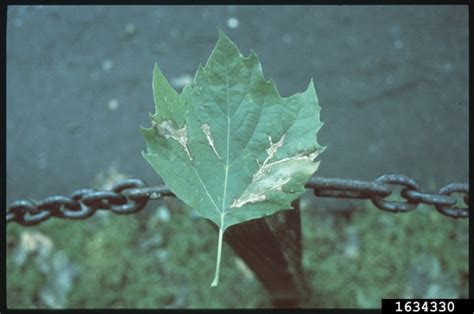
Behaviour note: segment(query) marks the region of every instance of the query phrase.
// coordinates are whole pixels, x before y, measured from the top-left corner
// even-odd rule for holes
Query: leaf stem
[[[221,260],[222,250],[223,234],[224,230],[222,226],[220,226],[219,229],[218,243],[217,256],[216,266],[215,275],[213,280],[211,284],[211,287],[215,287],[218,285],[219,281],[219,276]]]

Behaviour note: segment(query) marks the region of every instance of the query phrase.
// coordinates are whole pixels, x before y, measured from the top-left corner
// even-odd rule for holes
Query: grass
[[[53,218],[36,227],[27,228],[11,223],[7,228],[7,303],[9,308],[247,308],[270,306],[266,292],[252,274],[227,245],[223,246],[221,282],[217,288],[210,287],[215,265],[217,234],[206,220],[194,217],[192,211],[176,199],[161,200],[156,209],[150,208],[136,215],[122,216],[106,213],[98,213],[93,217],[83,221],[69,221]],[[311,292],[311,298],[305,307],[379,308],[381,298],[410,297],[468,297],[468,220],[455,220],[442,216],[431,207],[421,206],[413,212],[404,214],[392,214],[380,211],[367,202],[359,202],[360,206],[350,215],[339,216],[320,210],[306,209],[302,211],[303,249],[303,265]]]
[[[380,211],[369,202],[364,202],[360,209],[356,209],[350,217],[340,217],[328,215],[319,215],[314,211],[303,212],[304,243],[304,264],[313,294],[309,306],[323,307],[378,308],[381,298],[468,298],[468,221],[451,219],[441,215],[432,207],[421,205],[413,212],[396,214]]]

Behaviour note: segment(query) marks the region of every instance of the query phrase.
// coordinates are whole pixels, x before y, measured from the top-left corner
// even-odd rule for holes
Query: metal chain
[[[378,177],[373,181],[366,181],[331,178],[312,177],[304,187],[313,189],[316,196],[325,197],[351,198],[364,199],[370,199],[374,205],[380,209],[394,213],[411,211],[417,208],[418,204],[422,203],[434,206],[438,212],[449,217],[456,218],[469,218],[469,184],[465,183],[451,183],[442,187],[437,194],[423,192],[416,181],[408,176],[397,174],[386,174]],[[394,185],[403,187],[400,193],[401,198],[407,201],[388,201],[384,198],[392,194]],[[454,207],[458,200],[451,193],[462,193],[464,203],[467,207]]]
[[[174,195],[166,186],[147,187],[146,183],[140,179],[127,179],[119,181],[113,185],[110,191],[91,189],[82,189],[74,191],[69,197],[61,196],[52,196],[35,203],[29,200],[20,200],[16,201],[7,209],[6,222],[16,222],[24,226],[30,226],[35,225],[52,217],[68,219],[85,219],[94,215],[97,210],[109,210],[117,214],[130,214],[139,212],[146,206],[149,200]]]
[[[441,188],[437,194],[422,192],[417,182],[407,176],[395,174],[386,174],[378,177],[373,181],[364,181],[348,179],[313,177],[305,184],[305,188],[313,189],[315,195],[321,197],[370,199],[374,205],[383,210],[396,213],[412,211],[421,203],[432,205],[442,214],[454,218],[467,218],[469,214],[469,185],[465,183],[454,183],[448,184]],[[117,214],[130,214],[139,212],[146,206],[149,200],[157,199],[167,196],[176,196],[165,186],[148,187],[142,179],[124,179],[113,185],[110,191],[91,189],[81,189],[74,192],[68,197],[64,196],[52,196],[35,203],[29,200],[17,200],[7,209],[6,222],[15,222],[24,226],[36,225],[52,217],[68,219],[85,219],[94,215],[97,210],[109,210]],[[399,195],[407,201],[399,202],[384,199],[392,194],[395,185],[403,187]],[[462,193],[466,208],[454,207],[458,200],[450,194]]]

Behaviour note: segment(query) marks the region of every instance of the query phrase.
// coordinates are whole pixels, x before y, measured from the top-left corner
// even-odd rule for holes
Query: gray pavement
[[[217,39],[219,27],[238,45],[245,56],[253,49],[260,58],[265,76],[274,79],[283,97],[304,90],[312,76],[315,83],[321,107],[321,120],[325,123],[319,134],[319,142],[328,148],[321,156],[320,176],[366,179],[370,180],[383,173],[400,173],[412,176],[427,190],[455,181],[468,181],[468,6],[278,6],[139,6],[133,7],[107,6],[44,6],[26,7],[10,6],[8,10],[7,43],[7,204],[19,198],[39,199],[54,194],[70,194],[74,189],[91,186],[98,174],[108,170],[115,163],[118,173],[143,178],[150,184],[160,184],[160,179],[139,153],[146,147],[138,126],[149,126],[148,113],[154,111],[151,86],[151,76],[154,62],[158,62],[165,75],[179,88],[193,75],[199,63],[205,63]]]

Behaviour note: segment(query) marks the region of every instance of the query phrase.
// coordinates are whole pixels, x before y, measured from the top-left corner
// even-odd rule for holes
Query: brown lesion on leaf
[[[277,178],[269,177],[262,179],[257,186],[256,184],[251,190],[252,183],[244,192],[240,197],[234,200],[230,207],[231,208],[238,208],[243,206],[249,203],[254,203],[266,200],[266,196],[268,192],[275,191],[281,191],[283,186],[290,181],[291,177],[290,175],[286,175]]]
[[[222,159],[215,147],[213,137],[210,130],[210,126],[207,124],[203,124],[201,127],[202,130],[205,135],[209,145],[210,146],[217,157],[218,159]]]
[[[284,185],[289,182],[294,172],[300,170],[297,168],[301,167],[301,163],[293,163],[293,161],[312,162],[318,155],[320,151],[317,150],[313,152],[300,152],[292,156],[283,158],[279,160],[272,161],[278,150],[284,145],[285,134],[274,144],[270,135],[268,138],[269,142],[269,147],[266,149],[267,155],[266,159],[261,163],[257,160],[259,167],[252,177],[252,180],[247,188],[230,206],[230,208],[238,208],[250,203],[254,203],[264,201],[267,199],[267,194],[271,191],[281,191]],[[278,167],[283,165],[283,163],[287,163],[287,167]]]
[[[157,123],[155,120],[152,120],[152,126],[156,131],[158,136],[163,137],[167,139],[172,139],[178,142],[182,146],[186,153],[189,159],[192,160],[192,157],[188,148],[187,126],[185,125],[181,128],[176,128],[173,122],[169,119],[165,119]]]
[[[271,165],[271,162],[270,164],[268,163],[274,156],[280,147],[283,146],[285,135],[285,133],[280,139],[278,142],[274,143],[272,141],[272,137],[268,135],[268,138],[270,145],[266,150],[268,156],[267,157],[263,162],[261,165],[257,159],[257,163],[259,163],[259,168],[257,172],[253,175],[252,182],[254,182],[260,178]]]

